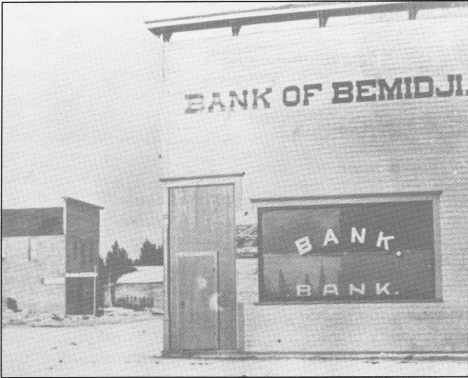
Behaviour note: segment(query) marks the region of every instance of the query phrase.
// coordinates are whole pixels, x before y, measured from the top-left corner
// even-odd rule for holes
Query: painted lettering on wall
[[[303,255],[313,250],[312,242],[308,236],[303,237],[298,239],[294,242],[296,246],[297,250],[300,255]],[[364,244],[366,239],[366,228],[362,228],[359,232],[357,228],[353,227],[352,226],[350,239],[351,243],[359,243]],[[377,238],[376,247],[381,248],[383,247],[386,251],[389,251],[389,242],[396,238],[392,235],[385,235],[383,231],[380,231]],[[327,229],[324,238],[322,246],[326,247],[330,245],[339,245],[339,240],[332,229]]]
[[[271,87],[262,87],[238,90],[230,90],[226,92],[213,92],[207,95],[202,93],[185,94],[186,106],[184,114],[211,113],[252,110],[269,109],[276,103],[289,108],[305,106],[311,106],[316,98],[320,96],[327,89],[331,91],[330,103],[335,104],[343,104],[357,102],[367,102],[422,99],[435,97],[440,98],[463,96],[468,96],[468,90],[463,85],[463,74],[449,74],[442,78],[436,79],[428,75],[409,77],[399,77],[392,79],[369,79],[353,81],[338,81],[327,84],[318,83],[306,84],[300,86],[290,85],[278,91]]]
[[[334,283],[323,285],[319,293],[321,297],[340,296],[347,296],[351,297],[356,296],[366,296],[366,294],[370,294],[383,297],[393,295],[391,294],[398,295],[398,291],[391,293],[389,289],[391,282],[381,283],[378,282],[374,285],[367,285],[366,289],[366,283],[355,284],[349,284],[346,288]],[[313,287],[308,284],[298,284],[296,287],[296,296],[301,297],[310,297],[313,293]]]

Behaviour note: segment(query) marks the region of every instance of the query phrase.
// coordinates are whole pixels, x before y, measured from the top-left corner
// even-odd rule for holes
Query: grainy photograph
[[[2,2],[2,228],[2,298],[1,377],[164,376],[468,376],[468,1],[429,2],[275,1],[262,2]]]

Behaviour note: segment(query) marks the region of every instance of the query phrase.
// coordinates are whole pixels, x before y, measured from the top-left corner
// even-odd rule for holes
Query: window
[[[432,300],[436,298],[436,284],[433,200],[393,201],[384,202],[332,204],[285,207],[259,207],[260,244],[260,302],[367,301]]]

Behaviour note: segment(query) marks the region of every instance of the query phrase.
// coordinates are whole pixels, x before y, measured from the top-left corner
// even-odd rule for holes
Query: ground
[[[147,313],[119,312],[105,316],[99,319],[64,319],[41,321],[34,324],[13,325],[7,324],[2,328],[2,376],[197,376],[269,376],[288,375],[317,376],[355,375],[368,376],[464,376],[468,375],[468,361],[463,359],[451,360],[444,359],[430,360],[420,360],[416,357],[392,360],[370,359],[334,360],[306,359],[243,359],[239,360],[219,359],[175,359],[161,358],[162,342],[162,315]]]

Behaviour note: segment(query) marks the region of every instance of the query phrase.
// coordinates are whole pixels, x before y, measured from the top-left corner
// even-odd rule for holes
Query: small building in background
[[[115,303],[117,306],[137,308],[151,308],[155,311],[164,312],[163,300],[164,296],[163,291],[163,266],[136,266],[136,271],[125,274],[120,277],[114,285],[115,293]]]
[[[98,261],[99,249],[100,211],[104,208],[68,197],[64,197],[64,207],[18,209],[2,209],[2,299],[10,298],[7,303],[15,303],[18,309],[28,309],[35,312],[52,312],[60,314],[93,314],[96,310],[96,265]]]

